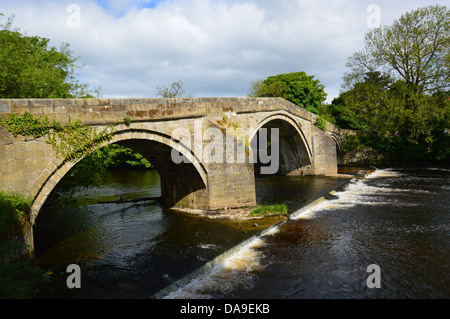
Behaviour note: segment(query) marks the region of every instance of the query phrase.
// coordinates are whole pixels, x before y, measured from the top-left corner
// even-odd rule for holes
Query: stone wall
[[[167,168],[163,161],[169,161],[168,153],[171,147],[177,147],[171,137],[174,129],[185,128],[193,134],[196,123],[202,123],[202,129],[209,127],[211,122],[219,120],[227,113],[234,114],[236,121],[245,129],[253,128],[250,138],[264,125],[275,120],[284,121],[294,128],[292,134],[298,134],[297,143],[286,144],[299,149],[286,157],[285,163],[291,163],[294,168],[290,173],[311,175],[334,174],[336,170],[336,148],[332,139],[314,126],[315,115],[285,100],[278,98],[184,98],[182,99],[0,99],[0,119],[8,117],[12,113],[18,115],[28,112],[36,116],[48,116],[50,124],[55,120],[64,125],[70,119],[78,119],[100,129],[118,121],[113,141],[136,149],[152,158],[156,162],[160,161],[159,170],[166,176],[163,188],[168,205],[190,206],[197,208],[218,208],[228,206],[254,204],[254,186],[253,167],[250,163],[213,165],[207,165],[195,160],[203,158],[198,152],[203,150],[193,140],[190,148],[183,149],[193,163],[188,169],[180,167],[173,172],[182,172],[191,179],[196,178],[195,186],[186,188],[181,180],[176,182],[177,174],[169,173],[173,168]],[[57,157],[55,152],[46,141],[46,136],[37,139],[19,136],[15,138],[4,128],[0,126],[0,190],[12,191],[36,198],[36,207],[40,208],[52,189],[74,164]],[[131,127],[127,127],[124,120],[125,116],[130,116],[132,121]],[[158,149],[158,145],[167,145],[158,152],[152,151]],[[152,143],[139,143],[146,139],[151,139]]]
[[[312,138],[313,159],[314,175],[330,175],[337,174],[337,152],[336,143],[332,139],[327,136],[325,132],[313,126],[312,131],[313,131]]]
[[[12,191],[20,193],[27,196],[33,196],[37,194],[38,189],[44,182],[43,173],[46,168],[50,171],[56,168],[57,163],[52,163],[56,156],[56,154],[52,147],[46,141],[46,136],[38,139],[23,137],[19,136],[15,138],[4,128],[0,126],[0,137],[7,137],[0,139],[0,188],[4,191]],[[33,187],[35,184],[40,186]]]

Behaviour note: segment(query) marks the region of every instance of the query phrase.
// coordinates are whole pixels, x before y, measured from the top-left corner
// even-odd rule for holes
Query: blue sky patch
[[[165,0],[146,0],[128,1],[124,1],[119,6],[117,1],[116,3],[110,1],[104,0],[97,0],[96,3],[97,6],[112,14],[117,18],[121,17],[128,13],[131,8],[144,9],[144,8],[155,9],[159,4]]]

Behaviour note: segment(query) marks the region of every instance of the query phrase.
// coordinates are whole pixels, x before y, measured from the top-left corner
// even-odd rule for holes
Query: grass
[[[253,216],[265,216],[269,215],[278,214],[283,216],[287,216],[287,208],[285,204],[280,204],[278,205],[261,206],[251,211],[250,215]]]

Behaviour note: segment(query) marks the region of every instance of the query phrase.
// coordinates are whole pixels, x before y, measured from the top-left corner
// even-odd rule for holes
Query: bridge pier
[[[161,179],[162,199],[166,207],[197,209],[209,211],[238,207],[255,206],[256,202],[254,172],[253,165],[249,164],[216,164],[208,166],[207,187],[203,189],[197,190],[192,189],[189,193],[180,200],[176,200],[180,188],[172,182]]]
[[[254,166],[250,163],[216,163],[208,165],[209,175],[208,173],[208,180],[209,209],[214,210],[226,208],[252,206],[256,205]]]

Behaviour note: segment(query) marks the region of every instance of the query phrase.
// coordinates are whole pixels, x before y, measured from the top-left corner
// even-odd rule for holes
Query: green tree
[[[391,25],[374,29],[365,35],[365,48],[351,56],[347,65],[352,71],[344,76],[344,83],[347,89],[351,88],[356,82],[361,82],[366,73],[370,72],[379,71],[395,80],[403,80],[415,93],[431,93],[449,89],[450,63],[450,10],[445,6],[435,5],[416,9],[403,15]]]
[[[404,14],[390,26],[374,29],[365,35],[365,48],[349,58],[350,73],[344,75],[344,89],[339,98],[334,100],[331,109],[338,125],[344,125],[359,130],[359,140],[364,144],[386,153],[393,159],[443,160],[450,155],[450,137],[448,133],[450,104],[448,97],[449,83],[450,12],[446,7],[437,5],[418,9]]]
[[[324,87],[319,80],[315,80],[314,76],[310,76],[303,72],[293,72],[295,73],[282,74],[270,76],[264,80],[260,80],[253,82],[248,97],[281,97],[318,115],[320,106],[326,99],[326,94],[324,90]]]
[[[359,141],[365,145],[386,153],[393,159],[441,160],[450,154],[450,136],[446,132],[450,124],[449,120],[450,114],[450,102],[446,93],[439,93],[429,95],[419,94],[413,90],[409,84],[403,81],[395,81],[385,76],[381,76],[378,71],[367,75],[363,82],[356,83],[352,90],[342,93],[339,98],[333,101],[335,115],[337,119],[336,123],[343,128],[358,129]]]
[[[179,80],[181,81],[176,81],[162,87],[158,86],[156,87],[156,91],[157,95],[162,97],[163,98],[172,98],[183,97],[186,93],[183,81]]]
[[[330,115],[334,118],[334,123],[341,128],[346,129],[350,129],[354,130],[359,128],[358,120],[355,115],[353,111],[348,107],[346,105],[344,101],[343,95],[349,92],[345,92],[338,97],[333,99],[332,103],[329,107],[329,111]]]
[[[49,39],[43,38],[36,36],[28,36],[21,33],[16,29],[12,29],[12,17],[10,17],[6,24],[0,26],[0,98],[55,98],[94,97],[88,91],[88,85],[80,83],[77,79],[76,70],[81,67],[75,62],[79,59],[73,56],[73,52],[69,49],[69,44],[65,43],[58,49],[49,45]]]

